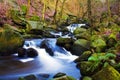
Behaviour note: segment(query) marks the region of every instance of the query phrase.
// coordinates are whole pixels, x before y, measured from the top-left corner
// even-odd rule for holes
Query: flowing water
[[[68,74],[66,75],[72,76],[76,78],[76,80],[80,78],[80,73],[78,69],[76,68],[76,64],[72,61],[78,57],[71,54],[71,53],[67,51],[63,48],[56,45],[56,39],[33,39],[31,40],[26,40],[24,45],[23,47],[27,49],[28,48],[34,48],[39,54],[39,56],[35,58],[22,58],[22,59],[17,57],[16,55],[12,57],[8,57],[0,58],[1,62],[0,60],[0,65],[3,65],[1,66],[0,67],[0,80],[17,80],[18,78],[18,77],[27,75],[32,74],[40,75],[43,74],[47,74],[51,75],[49,77],[44,79],[42,77],[42,80],[49,80],[52,76],[59,72],[62,72]],[[47,40],[48,41],[48,45],[52,50],[54,53],[54,55],[52,56],[49,55],[44,48],[40,48],[39,46],[40,46],[43,40]],[[38,77],[40,77],[39,75]]]
[[[70,76],[72,76],[78,80],[79,80],[81,76],[80,71],[76,68],[76,64],[73,61],[78,57],[73,55],[72,54],[63,48],[56,45],[56,39],[50,39],[46,38],[46,39],[36,39],[26,40],[24,45],[23,47],[27,49],[30,48],[31,48],[35,49],[38,53],[39,55],[35,58],[27,58],[29,57],[23,58],[18,58],[17,55],[10,56],[4,57],[0,57],[0,80],[18,80],[18,77],[24,76],[32,74],[35,74],[38,78],[39,76],[39,80],[48,80],[54,76],[52,75],[54,75],[59,72],[65,73]],[[77,27],[85,26],[85,24],[72,24],[66,28],[72,33],[62,36],[62,32],[58,32],[58,33],[51,32],[51,34],[53,34],[57,37],[72,37],[70,36]],[[53,56],[50,56],[49,53],[46,52],[45,48],[40,48],[41,42],[42,44],[44,40],[47,42],[47,45],[51,50],[53,52]],[[45,77],[41,75],[50,75],[47,77]]]

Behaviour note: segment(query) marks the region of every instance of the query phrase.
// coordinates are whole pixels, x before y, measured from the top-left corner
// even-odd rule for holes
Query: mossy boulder
[[[91,42],[91,47],[93,47],[96,52],[103,52],[105,50],[106,44],[105,40],[100,36],[94,35],[91,37],[92,44]]]
[[[92,80],[92,78],[88,76],[84,76],[82,80]]]
[[[92,76],[93,80],[120,80],[120,73],[111,66],[108,66],[101,69],[101,70]]]
[[[74,35],[82,33],[87,31],[87,29],[83,28],[76,28],[73,33]]]
[[[82,52],[89,50],[90,48],[90,41],[83,39],[79,39],[75,41],[71,49],[72,54],[80,56],[82,54],[84,53]]]
[[[96,63],[88,61],[83,61],[78,63],[77,64],[77,68],[80,69],[81,74],[84,76],[88,76],[93,75],[97,70],[98,72],[100,68],[98,67],[101,65],[97,64],[96,66]]]
[[[17,32],[11,29],[7,28],[4,28],[0,30],[0,55],[7,56],[17,52],[17,50],[18,48],[23,46],[24,42],[24,40],[21,35]]]
[[[71,38],[64,38],[60,37],[59,39],[58,37],[56,44],[60,46],[66,48],[64,49],[70,50],[72,45],[73,45],[73,44],[75,40]]]
[[[92,54],[92,52],[90,51],[85,51],[84,53],[75,60],[75,62],[87,61],[88,59]]]
[[[78,39],[83,39],[90,40],[90,34],[87,32],[84,32],[77,34],[74,36]]]
[[[68,76],[64,73],[60,73],[62,72],[58,73],[53,77],[53,80],[77,80],[71,76]]]

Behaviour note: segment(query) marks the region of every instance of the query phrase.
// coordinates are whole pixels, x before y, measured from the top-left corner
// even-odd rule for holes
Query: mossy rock
[[[62,37],[58,38],[56,44],[60,46],[66,48],[64,49],[70,50],[72,45],[73,45],[73,44],[75,40],[71,38],[60,38]]]
[[[92,78],[87,76],[85,76],[85,78],[84,76],[82,80],[92,80]]]
[[[77,68],[80,69],[81,74],[84,76],[90,76],[94,74],[100,70],[101,68],[101,64],[99,63],[88,61],[82,61],[77,63]]]
[[[2,31],[0,33],[0,55],[6,55],[7,56],[11,54],[16,53],[18,48],[23,46],[24,42],[24,40],[21,35],[17,32],[11,29],[4,28],[6,29],[2,29]]]
[[[64,73],[60,73],[62,72],[58,73],[53,77],[53,80],[77,80],[71,76],[68,76]]]
[[[73,33],[74,35],[82,33],[88,31],[84,28],[76,28]]]
[[[84,53],[82,52],[89,50],[90,48],[90,42],[87,40],[83,39],[79,39],[75,41],[71,49],[72,54],[80,56],[82,54]]]
[[[101,70],[92,76],[93,80],[120,80],[120,73],[111,66],[108,66],[101,69]]]
[[[78,39],[83,39],[90,40],[90,34],[87,32],[84,32],[77,34],[74,36]]]
[[[75,60],[75,62],[87,61],[90,56],[91,56],[92,52],[90,51],[85,51],[84,53]]]

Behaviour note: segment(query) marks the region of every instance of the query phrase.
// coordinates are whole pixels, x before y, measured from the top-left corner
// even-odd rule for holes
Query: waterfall
[[[39,60],[39,64],[41,65],[41,69],[40,69],[41,71],[39,72],[43,73],[41,72],[46,73],[51,73],[53,74],[59,72],[63,72],[76,78],[79,78],[80,76],[79,70],[76,69],[75,64],[73,61],[74,60],[78,57],[73,55],[72,54],[63,48],[56,45],[56,39],[47,39],[48,42],[50,47],[53,51],[54,52],[54,56],[50,56],[49,53],[46,52],[45,49],[41,48],[38,46],[36,45],[41,45],[42,41],[47,40],[45,39],[41,39],[43,40],[39,39],[38,39],[36,40],[29,40],[25,42],[24,48],[34,48],[39,54],[40,55],[36,58]]]
[[[27,49],[29,48],[33,48],[34,49],[38,52],[38,56],[34,58],[24,57],[26,58],[18,58],[15,54],[15,56],[12,57],[14,58],[9,58],[8,60],[4,59],[2,60],[1,58],[1,65],[5,66],[6,68],[1,69],[0,76],[0,80],[16,80],[19,78],[17,77],[25,76],[31,74],[39,75],[40,74],[48,74],[50,75],[49,78],[43,80],[48,80],[54,76],[52,75],[54,75],[59,72],[65,73],[70,76],[73,76],[77,80],[81,77],[80,72],[76,67],[76,64],[72,61],[78,57],[73,55],[72,54],[63,48],[56,45],[56,39],[32,39],[30,40],[26,40],[23,47]],[[48,41],[48,45],[49,49],[50,47],[54,54],[53,56],[49,55],[49,53],[48,51],[47,53],[45,48],[40,48],[40,44],[41,46],[44,40]],[[42,80],[41,77],[39,78]]]
[[[86,26],[86,24],[72,24],[67,27],[70,32],[73,33],[75,29],[82,26]]]

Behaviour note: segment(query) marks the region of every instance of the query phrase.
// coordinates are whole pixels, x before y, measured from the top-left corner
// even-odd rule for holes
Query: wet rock
[[[32,48],[28,48],[27,51],[27,56],[30,57],[37,57],[38,56],[38,52],[36,50]]]
[[[71,52],[72,54],[80,56],[82,54],[84,53],[82,52],[89,50],[90,48],[90,42],[87,40],[83,39],[80,39],[76,40],[71,48]]]
[[[85,76],[85,78],[84,76],[82,80],[92,80],[92,78],[87,76]]]
[[[67,75],[64,73],[59,72],[58,74],[57,72],[56,76],[55,74],[53,78],[56,78],[61,77]]]
[[[24,77],[19,77],[18,80],[38,80],[36,76],[32,74]]]
[[[53,78],[53,80],[76,80],[76,79],[70,76],[68,76],[64,73],[57,73]]]
[[[26,55],[26,49],[24,48],[19,48],[17,52],[18,53],[18,57],[25,57]]]
[[[75,62],[87,61],[90,56],[91,56],[92,52],[90,51],[85,51],[84,53],[75,60]]]
[[[37,80],[37,77],[34,75],[27,75],[29,76],[25,76],[24,79],[27,80]]]
[[[81,74],[84,76],[90,76],[94,74],[100,70],[101,70],[101,68],[103,65],[98,62],[97,64],[97,62],[87,61],[81,61],[83,62],[78,62],[77,64],[77,68],[80,69]]]
[[[47,40],[42,41],[41,46],[40,44],[40,48],[45,48],[46,52],[50,53],[48,54],[52,56],[54,55],[54,50],[52,48],[51,43],[50,45],[49,40],[45,39]]]
[[[7,28],[2,28],[4,29],[0,30],[0,55],[5,56],[6,56],[16,53],[18,48],[23,46],[24,42],[24,40],[22,36],[17,32],[11,29]]]
[[[98,72],[92,76],[93,80],[120,80],[120,73],[111,66],[106,66],[108,67],[104,67]]]
[[[70,51],[71,47],[73,44],[75,40],[71,38],[60,38],[62,37],[58,38],[56,44],[59,46],[63,47],[68,50]]]

